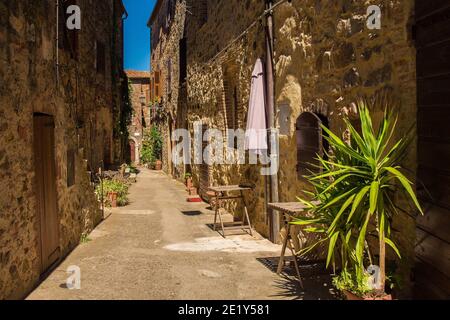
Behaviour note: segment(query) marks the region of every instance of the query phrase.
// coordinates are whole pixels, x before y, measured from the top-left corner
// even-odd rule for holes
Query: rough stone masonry
[[[416,122],[416,60],[411,28],[414,12],[414,0],[375,1],[343,0],[336,1],[294,0],[280,5],[274,10],[275,28],[275,54],[277,127],[281,129],[279,187],[281,201],[294,201],[308,185],[297,174],[297,152],[296,125],[298,117],[305,112],[312,112],[325,120],[333,131],[343,133],[344,115],[357,120],[354,103],[359,97],[377,98],[389,92],[400,106],[398,131],[401,134]],[[192,132],[194,123],[199,121],[211,128],[217,128],[224,132],[232,127],[245,128],[252,71],[256,59],[265,56],[265,24],[262,20],[227,48],[264,10],[264,1],[183,1],[177,2],[176,15],[170,21],[169,28],[157,29],[158,40],[152,45],[157,49],[151,64],[167,76],[167,69],[163,66],[171,52],[178,49],[178,39],[187,38],[187,110],[175,109],[179,113],[187,113],[188,127]],[[257,230],[268,237],[269,231],[265,207],[264,178],[259,175],[259,168],[254,166],[219,165],[208,167],[206,178],[204,168],[196,166],[191,167],[197,185],[206,179],[209,185],[234,184],[249,181],[256,184],[255,195],[250,197],[251,217]],[[397,261],[405,277],[404,292],[408,292],[409,274],[414,258],[415,221],[409,214],[399,216],[394,226],[403,229],[397,240],[404,254],[402,261]],[[382,10],[382,28],[377,30],[368,29],[366,23],[368,6],[378,4]],[[415,175],[417,159],[415,143],[404,165]],[[172,78],[177,79],[179,72],[175,63]],[[384,110],[372,110],[378,119]],[[191,14],[183,15],[187,5]]]
[[[55,124],[56,180],[60,258],[64,257],[79,243],[82,234],[90,231],[102,218],[92,185],[90,172],[94,171],[104,162],[111,162],[121,150],[114,149],[115,143],[113,133],[114,123],[113,110],[120,109],[121,60],[122,56],[118,53],[122,41],[121,28],[123,7],[121,1],[77,1],[83,13],[82,31],[76,41],[76,52],[68,50],[61,37],[59,49],[56,44],[56,1],[18,1],[0,0],[0,259],[0,299],[22,298],[35,286],[44,272],[41,267],[39,227],[37,208],[33,148],[33,115],[39,113],[53,116]],[[68,175],[74,175],[74,185],[68,185]],[[59,54],[58,77],[56,65],[56,54],[57,50]]]

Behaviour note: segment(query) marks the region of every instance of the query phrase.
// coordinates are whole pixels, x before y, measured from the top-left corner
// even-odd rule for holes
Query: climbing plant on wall
[[[123,137],[128,139],[129,134],[128,127],[131,123],[133,108],[131,99],[133,92],[132,85],[131,87],[131,83],[127,78],[127,85],[123,85],[122,95],[122,99],[123,105],[120,115],[116,120],[115,124],[114,133],[116,138]]]

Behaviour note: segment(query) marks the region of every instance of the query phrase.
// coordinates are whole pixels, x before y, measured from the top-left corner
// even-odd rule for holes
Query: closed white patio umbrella
[[[252,79],[250,96],[248,114],[245,142],[245,149],[256,154],[262,155],[267,153],[268,148],[267,137],[266,107],[264,75],[264,69],[261,59],[257,59],[252,75]]]

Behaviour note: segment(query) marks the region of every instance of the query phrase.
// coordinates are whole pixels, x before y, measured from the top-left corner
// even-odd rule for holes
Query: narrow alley
[[[450,300],[450,168],[450,125],[450,1],[260,0],[78,0],[18,1],[0,0],[0,261],[0,300],[66,301],[145,300],[167,301],[188,306],[197,300],[262,301],[278,300],[273,304],[303,304],[303,300]],[[257,315],[249,307],[236,315]],[[267,308],[263,315],[274,316],[278,310]]]
[[[332,298],[329,292],[330,286],[323,286],[327,277],[321,278],[305,279],[305,288],[313,288],[311,292],[303,293],[294,277],[278,276],[267,267],[271,257],[276,262],[281,248],[258,236],[253,237],[241,235],[232,236],[225,239],[209,228],[208,224],[212,223],[214,216],[205,204],[191,204],[186,202],[186,193],[183,185],[170,179],[164,173],[143,169],[136,184],[130,188],[130,206],[114,209],[110,216],[92,232],[86,242],[74,250],[65,260],[28,298],[32,300],[61,299],[65,300],[142,299],[179,299],[183,300],[200,299],[228,299],[232,300],[259,299],[325,299]],[[69,266],[78,266],[81,270],[81,290],[70,290],[66,288],[67,270]]]

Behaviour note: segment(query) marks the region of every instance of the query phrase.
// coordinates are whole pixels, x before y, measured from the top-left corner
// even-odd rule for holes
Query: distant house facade
[[[80,239],[91,231],[103,218],[94,190],[95,176],[99,170],[123,159],[121,136],[117,129],[123,107],[123,83],[127,82],[123,69],[123,22],[126,12],[121,0],[99,1],[78,0],[74,1],[59,1],[59,11],[55,1],[0,1],[0,10],[5,18],[0,20],[0,185],[2,191],[0,197],[0,299],[19,299],[24,297],[37,285],[39,281],[80,243]],[[82,32],[69,30],[65,26],[67,6],[78,4],[82,12]],[[60,25],[56,24],[58,14]]]
[[[316,128],[312,140],[322,142],[321,123],[337,133],[344,134],[344,115],[357,123],[358,116],[354,101],[361,97],[372,99],[388,94],[400,105],[398,133],[399,137],[417,123],[417,137],[404,164],[416,185],[427,212],[426,217],[419,217],[415,211],[397,200],[402,212],[394,223],[394,228],[403,231],[395,235],[395,239],[402,249],[403,260],[393,260],[404,277],[402,292],[407,296],[448,298],[450,294],[450,232],[450,195],[448,172],[440,164],[450,161],[450,147],[448,127],[443,120],[448,118],[450,62],[442,58],[448,47],[448,7],[445,1],[424,2],[411,0],[381,5],[382,16],[381,29],[368,28],[367,11],[370,1],[293,1],[279,3],[273,0],[274,38],[275,125],[280,135],[278,186],[278,199],[284,202],[294,201],[309,187],[302,175],[307,171],[308,163],[313,161],[317,144],[305,144],[305,128]],[[178,92],[186,88],[186,104],[169,102],[171,89],[163,91],[162,105],[171,115],[169,128],[184,127],[190,130],[192,137],[196,124],[201,125],[205,132],[208,128],[218,129],[226,135],[228,129],[246,129],[252,70],[258,58],[266,59],[268,53],[266,43],[266,6],[270,1],[207,0],[181,1],[159,0],[149,24],[152,29],[152,69],[161,73],[167,84],[178,86]],[[202,165],[185,166],[184,170],[192,172],[200,193],[206,193],[208,186],[253,182],[256,186],[254,195],[249,198],[253,223],[257,230],[268,238],[276,238],[271,229],[272,216],[265,206],[272,200],[267,178],[260,175],[259,166],[243,165]],[[186,60],[187,71],[184,79],[184,63],[166,63],[178,57]],[[376,119],[381,117],[383,110],[371,110]],[[183,175],[166,167],[166,171],[178,177]],[[179,117],[188,122],[174,124]]]
[[[128,129],[129,135],[129,158],[130,162],[136,165],[140,165],[140,154],[144,135],[144,131],[150,124],[150,111],[149,107],[150,101],[150,72],[127,70],[126,74],[128,78],[132,94],[131,99],[133,110],[131,124]]]

